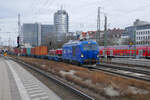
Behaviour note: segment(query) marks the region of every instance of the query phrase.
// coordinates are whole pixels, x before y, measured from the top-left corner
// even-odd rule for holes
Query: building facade
[[[125,34],[128,35],[128,36],[132,42],[133,44],[134,42],[138,45],[150,45],[150,23],[148,22],[137,20],[136,20],[133,25],[133,26],[126,27],[125,30]]]
[[[54,32],[55,28],[54,25],[41,25],[41,45],[49,45],[49,42],[52,40],[49,38],[54,37]]]
[[[65,10],[61,9],[62,10],[58,10],[54,15],[54,20],[55,32],[57,36],[57,40],[61,40],[61,38],[67,34],[69,30],[69,18],[68,14]]]
[[[124,30],[123,29],[119,29],[118,27],[118,29],[114,28],[115,29],[108,29],[107,36],[108,34],[108,38],[120,39],[122,34],[123,32],[124,34]]]
[[[136,44],[143,45],[150,45],[150,24],[148,24],[146,25],[137,26],[136,28]]]
[[[129,37],[132,41],[134,41],[134,37],[135,27],[134,26],[130,26],[125,28],[125,33],[122,35],[125,35]]]
[[[33,24],[29,23],[25,23],[25,25],[24,23],[22,27],[23,37],[24,39],[23,40],[24,44],[29,44],[34,47],[34,46],[38,46],[41,45],[41,25],[37,23]]]

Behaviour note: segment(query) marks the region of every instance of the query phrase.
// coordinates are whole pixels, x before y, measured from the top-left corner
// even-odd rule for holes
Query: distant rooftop
[[[138,19],[136,19],[136,21],[132,24],[135,26],[140,26],[150,24],[150,22],[144,21],[142,21]]]

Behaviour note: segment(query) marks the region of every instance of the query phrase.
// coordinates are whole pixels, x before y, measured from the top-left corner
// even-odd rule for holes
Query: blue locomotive
[[[97,43],[95,41],[91,40],[86,40],[88,41],[77,41],[69,42],[63,45],[63,47],[62,60],[65,61],[72,63],[79,64],[77,65],[84,64],[94,64],[99,63],[99,47]]]

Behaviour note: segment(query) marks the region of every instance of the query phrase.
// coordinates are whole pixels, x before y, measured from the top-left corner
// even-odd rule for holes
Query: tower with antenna
[[[63,10],[63,5],[61,5],[61,10]]]

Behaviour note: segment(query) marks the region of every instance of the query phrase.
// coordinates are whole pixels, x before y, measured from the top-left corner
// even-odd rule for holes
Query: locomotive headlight
[[[81,55],[82,59],[84,56],[82,53]]]
[[[99,58],[99,54],[98,53],[97,58]]]

